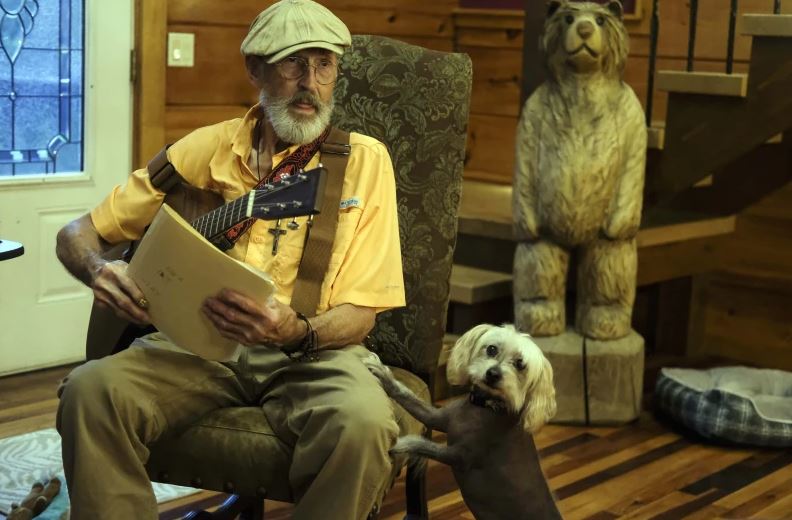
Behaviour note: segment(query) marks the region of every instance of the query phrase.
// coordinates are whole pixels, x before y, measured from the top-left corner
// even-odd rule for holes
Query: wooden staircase
[[[648,206],[662,205],[690,210],[703,210],[721,214],[736,213],[792,179],[792,148],[787,138],[767,149],[768,140],[792,128],[792,37],[792,15],[748,14],[742,16],[742,32],[753,37],[749,74],[726,74],[705,72],[661,71],[657,77],[657,87],[669,92],[668,113],[661,143],[663,152],[659,162],[651,164],[647,176],[647,194]],[[715,172],[715,181],[710,189],[690,191],[690,187]],[[762,170],[762,166],[780,162],[786,166]],[[753,170],[758,174],[745,175]]]

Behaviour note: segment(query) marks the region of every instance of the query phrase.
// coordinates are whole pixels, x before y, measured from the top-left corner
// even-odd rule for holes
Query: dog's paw
[[[392,387],[395,382],[393,374],[388,367],[384,365],[376,354],[372,353],[369,357],[362,359],[363,363],[372,374],[378,378],[387,391],[389,387]]]
[[[389,451],[390,455],[408,454],[412,454],[416,452],[417,448],[427,442],[424,438],[418,435],[408,435],[399,438],[393,447]]]

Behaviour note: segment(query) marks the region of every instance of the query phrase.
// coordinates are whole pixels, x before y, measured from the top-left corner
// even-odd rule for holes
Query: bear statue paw
[[[578,332],[587,337],[598,340],[612,340],[621,338],[627,335],[631,329],[631,308],[626,308],[619,305],[592,305],[590,306],[583,306],[578,310],[576,322],[576,328]]]
[[[531,335],[537,337],[558,335],[564,332],[565,328],[565,306],[563,300],[543,300],[518,301],[515,308],[515,325],[518,330],[527,332]]]

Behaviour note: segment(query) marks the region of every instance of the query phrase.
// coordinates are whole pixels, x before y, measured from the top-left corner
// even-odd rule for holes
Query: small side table
[[[20,256],[24,254],[24,249],[23,245],[17,242],[6,240],[0,239],[0,261],[11,259]]]

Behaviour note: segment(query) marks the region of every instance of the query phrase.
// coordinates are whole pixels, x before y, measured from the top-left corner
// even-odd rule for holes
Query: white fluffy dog
[[[469,399],[455,401],[443,408],[436,408],[420,400],[406,387],[395,379],[390,371],[374,354],[366,363],[371,372],[379,378],[387,394],[430,429],[447,433],[447,445],[441,445],[421,436],[406,436],[399,439],[391,452],[434,459],[451,466],[465,502],[478,520],[510,520],[546,518],[561,518],[541,469],[532,435],[555,414],[556,408],[552,366],[529,336],[518,332],[510,324],[502,327],[486,324],[475,327],[463,335],[454,346],[447,366],[447,378],[451,384],[470,387]]]

